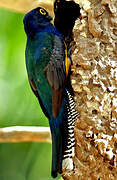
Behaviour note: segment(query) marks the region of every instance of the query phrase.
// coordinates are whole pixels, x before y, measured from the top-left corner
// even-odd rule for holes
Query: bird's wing
[[[54,44],[50,59],[49,63],[48,64],[45,69],[45,75],[48,81],[48,82],[52,89],[52,113],[54,117],[57,117],[59,113],[63,98],[64,90],[68,73],[69,69],[70,63],[67,57],[67,51],[64,42],[57,36],[55,36],[53,45]]]
[[[37,71],[36,76],[38,76],[39,72],[38,66],[39,67],[43,69],[44,67],[44,71],[45,77],[46,77],[49,84],[52,89],[52,113],[55,118],[58,116],[63,99],[64,90],[67,77],[69,69],[70,63],[70,62],[67,57],[67,51],[63,40],[59,38],[59,36],[52,34],[54,35],[47,33],[49,34],[45,34],[43,38],[44,38],[42,42],[44,43],[42,46],[42,48],[39,47],[39,53],[38,51],[38,47],[35,53],[35,60],[34,58],[36,73]],[[42,67],[44,63],[47,64],[43,67]]]

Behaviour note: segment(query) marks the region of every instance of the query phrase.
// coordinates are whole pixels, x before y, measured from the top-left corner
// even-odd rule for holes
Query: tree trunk
[[[71,79],[72,84],[75,94],[75,98],[77,107],[80,117],[76,122],[75,131],[76,144],[75,145],[75,155],[74,160],[75,168],[73,172],[64,172],[63,176],[65,180],[117,180],[117,0],[97,0],[93,1],[83,0],[76,0],[76,4],[78,1],[83,10],[81,11],[82,15],[82,19],[76,21],[74,29],[74,38],[76,42],[76,47],[72,56],[73,63],[72,70],[73,71]]]

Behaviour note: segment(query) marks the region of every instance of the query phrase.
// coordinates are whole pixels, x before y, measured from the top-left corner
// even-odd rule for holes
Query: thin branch
[[[51,138],[50,129],[49,127],[40,127],[24,126],[12,126],[14,127],[10,127],[0,128],[0,142],[49,142],[49,143],[51,142]]]

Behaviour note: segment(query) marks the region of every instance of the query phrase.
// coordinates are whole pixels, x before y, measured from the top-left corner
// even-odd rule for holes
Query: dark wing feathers
[[[46,66],[45,70],[45,74],[49,84],[50,84],[50,86],[56,90],[58,90],[64,87],[64,84],[66,79],[66,75],[64,66],[65,66],[63,62],[62,63],[59,61],[50,61],[48,65]]]
[[[54,117],[57,117],[59,113],[63,98],[63,96],[65,85],[66,79],[65,62],[65,46],[63,41],[57,36],[55,36],[54,41],[54,45],[50,59],[50,61],[46,67],[45,70],[45,75],[47,79],[49,84],[52,88],[52,112]]]
[[[64,90],[66,78],[66,75],[64,70],[63,63],[62,63],[59,61],[53,62],[55,61],[51,61],[46,68],[45,74],[48,81],[48,82],[52,88],[52,113],[54,117],[57,117],[62,103]]]
[[[39,49],[40,52],[38,57],[37,54],[38,54],[37,52],[35,57],[37,58],[35,60],[36,64],[35,64],[37,67],[37,62],[39,66],[41,66],[41,64],[39,65],[41,56],[42,53],[43,55],[43,59],[42,66],[44,63],[46,64],[44,70],[45,77],[47,78],[48,82],[52,89],[52,113],[55,118],[58,116],[60,109],[62,103],[64,90],[66,81],[66,75],[65,58],[65,45],[63,39],[62,39],[58,36],[53,34],[53,36],[48,33],[46,35],[45,41],[42,41],[46,44],[44,45],[43,43],[43,48]],[[44,59],[45,55],[45,54],[48,55],[48,62],[43,62],[47,60]],[[45,51],[45,49],[47,49],[46,53]],[[50,50],[51,48],[51,53],[50,54]],[[51,46],[53,47],[50,48],[50,46]],[[51,43],[50,45],[48,44]],[[38,51],[38,48],[37,49]]]
[[[52,111],[53,117],[57,117],[60,110],[61,104],[62,103],[64,90],[62,88],[58,90],[55,90],[53,87],[52,89]]]

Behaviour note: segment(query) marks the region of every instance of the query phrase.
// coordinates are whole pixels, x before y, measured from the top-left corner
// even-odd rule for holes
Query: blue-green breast
[[[45,107],[49,113],[50,114],[52,114],[52,91],[50,86],[49,85],[44,73],[45,69],[48,64],[49,63],[53,47],[53,42],[54,36],[45,32],[41,32],[43,33],[38,33],[32,41],[32,39],[28,39],[27,41],[26,54],[26,65],[29,78],[33,79],[33,80],[35,83],[40,97]]]

